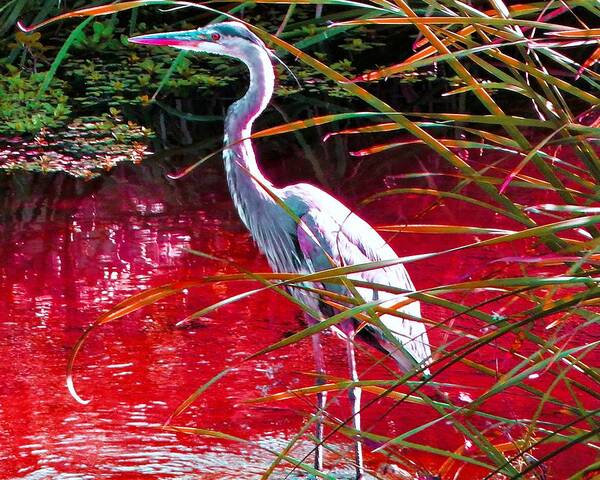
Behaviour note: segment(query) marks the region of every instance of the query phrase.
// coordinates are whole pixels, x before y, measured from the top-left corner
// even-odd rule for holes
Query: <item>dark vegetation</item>
[[[4,58],[0,65],[0,135],[34,135],[39,133],[60,144],[60,132],[74,120],[89,125],[89,131],[121,129],[113,144],[129,147],[137,141],[153,142],[154,150],[191,144],[206,139],[207,128],[212,135],[220,132],[224,107],[239,95],[246,82],[246,72],[240,65],[222,57],[204,57],[199,61],[186,54],[179,55],[170,49],[148,49],[128,44],[127,37],[133,33],[193,28],[212,20],[206,13],[172,12],[168,17],[149,9],[94,19],[74,34],[60,22],[43,30],[30,33],[19,32],[10,21],[17,17],[34,20],[42,5],[54,14],[61,10],[56,2],[15,2],[14,10],[5,5],[4,33],[7,39],[0,48],[0,56]],[[374,53],[385,63],[390,41],[410,52],[410,46],[402,34],[364,26],[354,28],[352,36],[334,35],[326,42],[316,40],[328,34],[326,24],[337,18],[348,18],[343,9],[332,7],[333,13],[320,20],[315,18],[314,6],[297,6],[287,29],[281,36],[289,41],[304,41],[313,56],[349,78],[366,70]],[[351,112],[362,105],[348,90],[303,63],[286,60],[299,83],[279,64],[275,104],[282,108],[266,113],[271,116],[264,124],[280,123],[283,115],[304,118],[331,113]],[[432,111],[436,103],[453,104],[455,99],[439,100],[450,83],[443,76],[444,66],[401,74],[394,83],[379,89],[382,97],[403,104],[403,109]],[[268,8],[249,4],[236,7],[241,18],[273,31],[277,29],[288,7],[275,5]],[[334,182],[343,174],[344,166],[317,165],[318,154],[310,151],[310,143],[319,143],[319,136],[312,136],[302,143],[321,181],[328,181],[322,170],[329,170]],[[56,168],[72,174],[90,176],[93,165],[74,156],[69,163],[57,163]],[[18,157],[3,162],[4,168],[44,169],[44,163]]]

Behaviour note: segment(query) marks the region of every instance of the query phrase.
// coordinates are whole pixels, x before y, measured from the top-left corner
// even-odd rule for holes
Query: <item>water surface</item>
[[[212,163],[177,183],[164,177],[174,166],[167,162],[145,162],[139,166],[122,164],[104,176],[87,182],[62,175],[18,174],[1,177],[0,232],[0,377],[0,479],[122,479],[150,478],[256,479],[274,457],[259,447],[278,449],[302,426],[312,406],[306,398],[258,406],[243,402],[266,394],[312,384],[312,357],[308,341],[277,351],[246,364],[205,393],[176,423],[226,432],[255,442],[246,445],[160,431],[160,427],[183,399],[220,370],[302,328],[300,312],[273,293],[263,293],[222,309],[179,329],[174,324],[193,312],[255,285],[216,283],[169,298],[97,330],[81,352],[76,369],[76,384],[82,397],[93,400],[86,406],[75,403],[65,388],[65,368],[70,349],[86,326],[116,303],[150,286],[236,270],[231,266],[186,253],[191,248],[231,260],[252,271],[268,271],[268,267],[241,224],[229,198],[219,162]],[[428,197],[406,196],[372,204],[360,213],[374,224],[411,223],[453,223],[514,228],[513,224],[452,202],[418,217],[432,202]],[[459,281],[481,273],[497,274],[507,267],[488,264],[490,259],[513,253],[511,246],[507,251],[487,249],[464,255],[448,255],[408,266],[417,288]],[[387,167],[358,163],[334,189],[343,191],[349,205],[398,181],[395,175],[414,170],[414,163],[392,162]],[[374,432],[395,436],[436,417],[407,402],[380,417],[394,404],[384,399],[364,412],[364,421]],[[474,237],[405,234],[388,236],[397,251],[407,255],[442,249],[472,241]],[[537,403],[516,390],[488,407],[514,419],[530,417]],[[472,399],[489,380],[457,367],[441,380],[465,386],[454,392],[455,401]],[[413,438],[417,441],[453,451],[465,441],[446,426],[428,429]],[[325,340],[328,367],[333,375],[346,376],[344,345],[331,334]],[[303,164],[283,166],[271,161],[269,173],[289,181],[313,175]],[[390,378],[384,367],[372,368],[369,352],[358,355],[364,378]],[[426,469],[436,470],[444,459],[407,450],[406,457]],[[330,414],[345,419],[349,412],[344,395],[333,396]],[[558,479],[575,468],[559,456],[551,465]],[[368,465],[375,470],[390,462],[384,455],[367,455]],[[328,461],[335,472],[351,471],[348,463],[329,456]],[[331,441],[350,457],[351,445],[339,435]],[[437,308],[424,306],[425,317],[438,318],[448,315]],[[503,369],[502,359],[481,357],[478,362]],[[588,451],[573,449],[579,463],[589,461]],[[511,432],[490,424],[504,441],[510,441]],[[306,440],[293,454],[302,458],[310,449]],[[429,334],[434,345],[445,341],[442,332]],[[460,478],[470,478],[467,469]]]

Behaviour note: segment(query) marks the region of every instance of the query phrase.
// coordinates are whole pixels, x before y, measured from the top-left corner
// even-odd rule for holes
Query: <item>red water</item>
[[[301,399],[254,406],[242,402],[270,393],[312,384],[312,360],[309,342],[282,349],[245,364],[207,391],[175,424],[218,430],[251,440],[250,444],[222,442],[204,437],[172,434],[158,429],[182,400],[216,373],[303,326],[298,310],[273,293],[264,293],[223,308],[185,328],[175,328],[175,323],[201,308],[255,285],[217,283],[167,299],[96,331],[79,356],[75,379],[80,395],[93,401],[84,407],[70,397],[65,386],[65,368],[70,349],[85,327],[116,303],[145,288],[188,278],[197,278],[234,269],[182,251],[189,247],[234,261],[251,271],[269,270],[238,219],[217,164],[176,183],[166,179],[163,164],[139,166],[120,166],[104,178],[85,182],[61,176],[18,176],[1,178],[4,189],[0,230],[0,378],[0,479],[85,479],[190,478],[256,479],[274,457],[258,446],[278,449],[298,431],[312,410],[311,401]],[[514,246],[445,256],[412,264],[408,268],[418,289],[471,277],[502,275],[503,264],[489,265],[491,259],[519,253]],[[394,437],[439,415],[429,410],[407,402],[380,418],[394,403],[384,398],[364,411],[364,426],[376,433]],[[360,213],[374,224],[401,223],[432,203],[428,197],[406,196],[372,204]],[[450,202],[412,223],[451,223],[508,228],[517,227],[479,210]],[[384,176],[414,169],[399,164],[373,170],[367,178],[368,163],[361,174],[339,186],[350,204],[372,192],[384,189]],[[392,238],[393,247],[404,254],[423,253],[473,241],[473,237],[405,234]],[[516,388],[485,405],[485,410],[515,419],[532,417],[538,402]],[[440,380],[465,386],[451,391],[456,403],[477,397],[493,380],[461,367],[446,372]],[[443,421],[408,440],[453,451],[465,444],[463,436]],[[553,459],[548,466],[548,478],[563,479],[592,460],[592,450],[579,446]],[[333,375],[346,376],[344,346],[331,334],[325,340],[328,367]],[[424,471],[436,472],[446,459],[406,448],[401,454]],[[495,443],[510,442],[520,429],[471,418],[481,428],[486,424]],[[359,355],[360,370],[365,378],[394,378],[384,368],[371,369],[372,359],[365,353]],[[480,354],[471,358],[503,372],[516,360]],[[346,419],[348,410],[344,394],[332,395],[331,415]],[[367,454],[367,466],[376,472],[393,461],[380,454]],[[338,476],[352,469],[330,453],[326,462]],[[351,460],[350,443],[339,434],[330,441]],[[449,312],[424,305],[424,315],[429,318],[448,318]],[[542,389],[554,378],[545,373],[527,382]],[[446,341],[442,332],[432,331],[429,338],[434,346]],[[292,453],[300,458],[310,450],[308,440]],[[572,418],[555,411],[545,418],[567,422]],[[473,470],[463,469],[457,478],[477,478]],[[569,398],[562,384],[554,391],[559,398]],[[482,325],[473,325],[473,332],[481,332]],[[530,204],[545,202],[542,195]]]

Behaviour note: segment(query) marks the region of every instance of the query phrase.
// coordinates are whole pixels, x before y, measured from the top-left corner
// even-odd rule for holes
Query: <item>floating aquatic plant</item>
[[[45,127],[61,127],[69,117],[71,109],[64,91],[65,83],[57,79],[53,81],[50,87],[42,97],[38,96],[39,89],[45,78],[45,72],[32,73],[28,74],[9,64],[0,67],[5,73],[0,75],[0,134],[25,133],[36,132]]]
[[[65,173],[76,177],[91,178],[109,170],[121,162],[141,162],[149,152],[149,142],[153,135],[151,130],[131,122],[127,122],[114,111],[112,115],[80,117],[65,125],[59,134],[47,129],[41,129],[35,137],[28,139],[20,137],[0,137],[0,169],[7,171],[16,171],[21,170],[46,173]]]

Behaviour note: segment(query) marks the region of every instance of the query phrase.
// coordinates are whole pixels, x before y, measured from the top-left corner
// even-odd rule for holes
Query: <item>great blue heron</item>
[[[338,267],[399,258],[393,250],[372,227],[334,197],[314,186],[303,183],[276,189],[264,176],[258,166],[250,137],[253,122],[266,107],[273,93],[274,75],[270,52],[262,41],[241,22],[224,22],[193,30],[152,34],[134,37],[129,41],[140,44],[165,46],[232,57],[244,63],[250,72],[250,85],[245,95],[229,107],[225,120],[224,159],[227,180],[233,201],[243,222],[275,271],[309,273],[331,268],[333,263]],[[422,322],[387,314],[379,317],[388,330],[387,334],[371,325],[357,329],[358,320],[348,320],[339,326],[347,344],[347,355],[351,379],[358,382],[353,344],[355,336],[391,355],[404,372],[427,362],[431,354],[425,327]],[[399,263],[388,267],[352,274],[351,278],[413,291],[414,287],[404,266]],[[331,308],[307,290],[291,288],[291,293],[314,311],[321,312],[323,317],[331,315]],[[364,301],[389,300],[384,305],[398,304],[398,296],[365,288],[357,288]],[[360,388],[349,388],[355,430],[360,432]],[[317,373],[325,374],[319,336],[313,335],[313,344]],[[323,427],[320,421],[317,426],[317,446],[315,454],[315,467],[321,470]],[[361,442],[357,439],[355,446],[357,480],[364,477]],[[404,306],[402,310],[409,317],[421,318],[418,301]],[[324,284],[319,287],[350,295],[349,291],[340,284]],[[316,400],[320,412],[325,408],[325,394],[319,394]],[[308,322],[315,323],[319,318],[306,317]],[[397,340],[390,341],[390,330]],[[426,366],[422,365],[423,373],[428,374]]]

